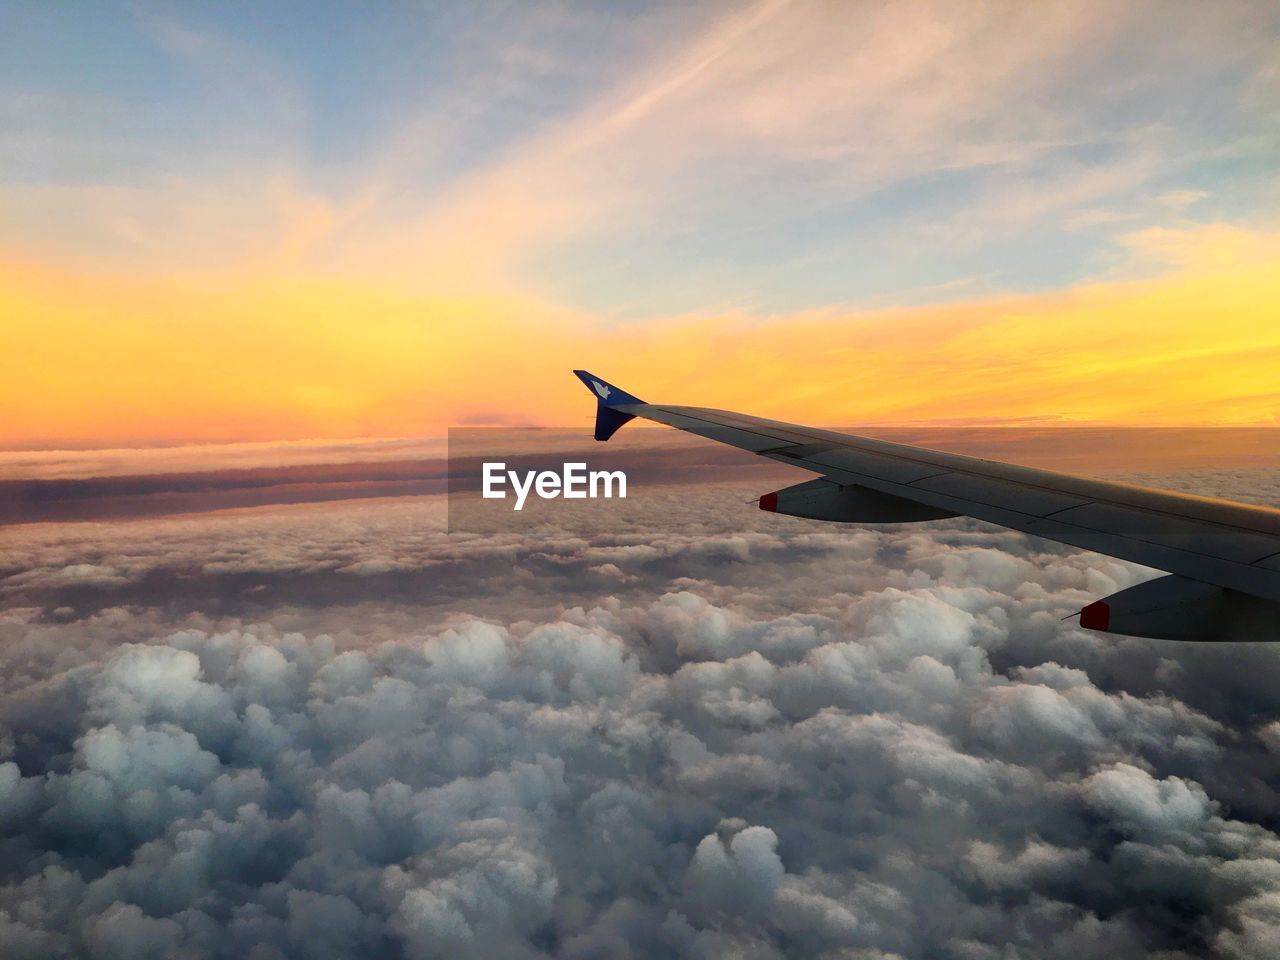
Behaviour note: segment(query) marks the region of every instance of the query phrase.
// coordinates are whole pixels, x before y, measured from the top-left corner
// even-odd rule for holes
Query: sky
[[[1280,174],[1280,10],[1271,2],[988,4],[810,2],[607,4],[420,3],[294,4],[53,4],[19,1],[0,12],[0,406],[0,446],[13,450],[436,436],[458,423],[575,424],[588,415],[570,368],[587,367],[645,399],[735,408],[784,419],[829,423],[1274,424],[1280,413]]]
[[[2,960],[314,960],[354,956],[536,960],[1075,960],[1269,960],[1280,937],[1280,651],[1275,643],[1173,643],[1082,630],[1078,610],[1160,572],[964,518],[903,525],[821,524],[757,510],[760,493],[806,478],[794,469],[666,430],[628,427],[605,449],[589,440],[592,406],[570,369],[585,367],[640,397],[848,427],[905,442],[1269,506],[1280,505],[1280,6],[1270,2],[984,3],[917,2],[56,4],[13,0],[0,5],[0,952]],[[628,499],[577,501],[480,533],[448,509],[459,427],[519,427],[475,434],[516,465],[531,457],[626,465]]]

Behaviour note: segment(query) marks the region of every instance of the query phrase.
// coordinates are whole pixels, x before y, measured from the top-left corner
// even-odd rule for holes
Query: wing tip
[[[644,401],[604,379],[595,375],[584,369],[573,369],[573,373],[593,394],[600,405],[610,407],[644,403]]]

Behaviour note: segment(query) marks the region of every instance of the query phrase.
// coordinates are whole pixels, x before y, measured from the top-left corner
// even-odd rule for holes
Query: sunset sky
[[[591,412],[570,368],[588,367],[646,399],[736,408],[779,418],[828,423],[1276,424],[1280,413],[1280,6],[1270,2],[997,4],[813,2],[618,4],[406,3],[294,4],[56,4],[6,3],[0,31],[0,448],[147,446],[174,443],[437,435],[456,423],[575,424]]]
[[[596,960],[1273,959],[1280,939],[1280,615],[1273,604],[1280,508],[1280,0],[0,0],[0,960]],[[839,428],[970,459],[874,455],[885,446],[770,441],[770,457],[657,425],[593,441],[594,401],[572,370],[585,369],[639,398]],[[910,517],[917,497],[964,513],[920,523],[826,523],[769,509],[798,484],[838,516]],[[548,479],[619,470],[618,496],[546,499]],[[525,505],[479,495],[496,462],[536,489]]]

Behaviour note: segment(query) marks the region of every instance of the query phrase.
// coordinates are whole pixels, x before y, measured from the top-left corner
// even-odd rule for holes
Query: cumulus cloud
[[[1263,957],[1280,934],[1280,836],[1273,831],[1280,767],[1280,650],[1189,647],[1092,635],[1059,618],[1095,597],[1151,575],[1142,569],[960,520],[919,527],[842,529],[760,514],[718,489],[657,498],[647,518],[593,531],[564,525],[498,538],[447,536],[435,501],[335,505],[94,527],[33,527],[7,533],[25,560],[3,570],[0,670],[0,956],[11,957],[717,957]]]

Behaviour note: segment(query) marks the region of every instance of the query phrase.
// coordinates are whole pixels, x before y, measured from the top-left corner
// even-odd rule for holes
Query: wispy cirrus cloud
[[[127,258],[200,268],[253,264],[367,271],[422,287],[519,286],[541,289],[593,249],[634,245],[657,225],[712,242],[727,231],[783,228],[773,250],[784,262],[843,236],[895,233],[876,206],[893,187],[936,177],[894,219],[971,222],[965,245],[976,245],[1104,199],[1121,199],[1148,181],[1187,172],[1199,152],[1222,148],[1222,136],[1257,134],[1236,112],[1266,68],[1264,12],[1245,4],[1221,10],[1210,20],[1190,6],[1176,27],[1142,4],[1121,8],[1078,2],[1034,13],[1018,5],[991,4],[978,11],[904,4],[867,7],[765,1],[747,7],[679,16],[670,11],[600,32],[603,45],[619,46],[624,29],[634,35],[621,67],[590,62],[596,74],[569,71],[558,47],[579,14],[458,17],[450,24],[469,45],[469,58],[406,79],[419,98],[364,106],[372,133],[359,148],[333,143],[349,113],[323,114],[334,92],[308,81],[309,58],[272,62],[274,42],[154,14],[138,22],[199,91],[193,103],[208,106],[208,135],[156,146],[176,149],[169,165],[157,154],[141,178],[121,174],[111,183],[5,191],[15,222],[62,223],[55,243],[109,255],[113,237]],[[561,92],[517,120],[510,109],[520,83]],[[1197,83],[1221,97],[1214,121],[1178,100]],[[120,102],[129,113],[175,113],[180,105],[163,98]],[[426,44],[436,23],[407,24],[405,48]],[[1119,107],[1107,84],[1123,84],[1130,95]],[[510,119],[508,131],[481,136],[497,118]],[[84,214],[74,235],[69,224],[78,207]]]
[[[90,139],[123,143],[133,161],[59,166],[58,157],[98,154],[79,142],[65,97],[9,97],[11,124],[27,138],[19,173],[0,183],[0,236],[14,349],[26,359],[4,398],[20,415],[9,444],[417,434],[496,406],[475,384],[518,382],[544,398],[547,422],[566,422],[571,394],[557,372],[586,359],[660,389],[698,382],[708,402],[739,403],[745,377],[777,384],[777,414],[836,421],[1058,416],[1094,420],[1257,422],[1273,416],[1242,342],[1266,359],[1269,261],[1261,257],[1280,209],[1265,188],[1275,115],[1257,106],[1273,67],[1274,13],[1257,5],[1196,6],[1064,4],[1047,11],[997,3],[980,7],[768,3],[666,7],[610,18],[589,11],[443,7],[350,23],[329,7],[317,12],[317,32],[292,40],[270,14],[255,25],[187,10],[109,25],[130,63],[93,94],[114,104]],[[1158,377],[1158,396],[1128,380],[1220,338],[1219,357],[1243,366],[1229,392],[1220,369]],[[1208,327],[1206,267],[1241,281],[1225,324]],[[1212,260],[1196,240],[1182,256],[1173,248],[1216,223],[1242,239]],[[28,47],[57,53],[58,21],[28,15]],[[830,344],[825,370],[812,368],[813,343]],[[1161,349],[1143,362],[1156,310]],[[51,54],[24,89],[57,73]],[[1140,242],[1158,258],[1141,264],[1132,252]],[[1167,282],[1164,294],[1131,281]]]

